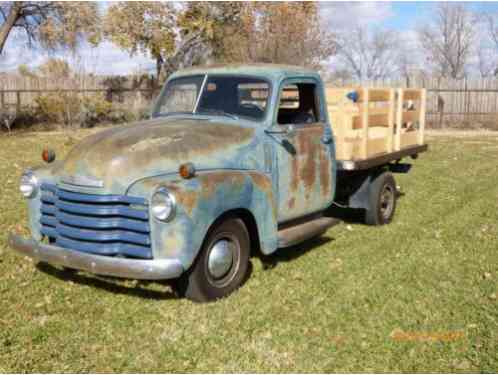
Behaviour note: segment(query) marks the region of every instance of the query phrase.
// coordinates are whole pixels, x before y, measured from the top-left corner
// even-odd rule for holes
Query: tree
[[[240,32],[243,26],[243,14],[246,7],[244,3],[240,2],[188,2],[179,14],[177,22],[180,30],[180,35],[182,39],[191,40],[195,40],[196,46],[201,48],[196,51],[186,63],[194,63],[202,58],[208,60],[225,61],[230,54],[227,41]]]
[[[436,72],[443,77],[448,77],[456,79],[462,78],[465,75],[472,56],[476,30],[476,17],[462,5],[453,3],[442,3],[437,6],[433,21],[423,26],[418,30],[418,34],[421,45],[433,67]]]
[[[110,6],[105,17],[104,26],[104,36],[112,42],[133,55],[139,52],[149,54],[156,62],[156,75],[159,79],[164,62],[176,51],[176,32],[175,34],[176,20],[175,9],[171,3],[157,2],[119,2]]]
[[[391,75],[398,69],[398,65],[400,42],[395,32],[378,28],[374,28],[370,29],[365,26],[358,25],[352,29],[345,30],[338,34],[337,39],[337,57],[346,70],[350,71],[354,78],[360,81],[365,80],[374,80],[386,78]],[[403,60],[406,64],[402,64],[407,68],[407,62]]]
[[[17,72],[20,76],[28,78],[35,78],[37,77],[35,72],[34,72],[25,64],[20,64],[17,69]]]
[[[55,58],[49,58],[41,65],[38,68],[40,75],[50,78],[69,78],[71,75],[71,69],[67,61],[61,59]]]
[[[486,59],[483,63],[490,68],[489,75],[493,75],[498,77],[498,13],[494,14],[489,14],[485,16],[487,25],[488,36],[491,42],[491,46],[487,52],[487,56],[483,57]]]
[[[2,22],[0,29],[0,55],[9,36],[15,28],[27,36],[27,41],[30,46],[36,41],[43,47],[49,49],[67,48],[75,50],[80,42],[85,38],[95,45],[99,40],[99,17],[96,3],[84,2],[0,2],[0,15]]]
[[[312,3],[284,2],[277,3],[251,2],[205,2],[203,3],[188,3],[187,7],[180,17],[179,22],[183,35],[191,35],[197,33],[201,37],[203,45],[207,47],[210,57],[219,62],[262,62],[301,65],[318,68],[324,59],[330,56],[334,50],[334,45],[330,34],[321,27],[317,4]]]
[[[237,61],[261,62],[300,65],[318,69],[324,61],[334,53],[335,47],[332,37],[322,26],[318,11],[318,4],[311,2],[283,2],[279,3],[251,2],[246,4],[246,9],[242,15],[243,26],[238,36],[228,40],[230,50],[235,51],[230,58]]]
[[[498,14],[489,14],[487,16],[488,32],[490,37],[494,44],[496,50],[498,53]]]

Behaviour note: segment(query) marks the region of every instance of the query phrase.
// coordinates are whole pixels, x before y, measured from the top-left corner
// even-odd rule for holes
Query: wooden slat
[[[394,150],[396,151],[400,150],[400,143],[401,143],[400,139],[402,123],[403,107],[403,89],[398,89],[397,92],[398,92],[398,96],[396,114],[396,133],[394,143]]]
[[[404,89],[403,98],[403,100],[420,100],[421,96],[421,90],[417,89]]]
[[[393,151],[393,147],[394,139],[393,141],[394,131],[394,121],[395,99],[395,93],[393,89],[389,89],[389,100],[388,127],[388,134],[386,138],[386,144],[387,152],[391,152]]]
[[[403,111],[402,118],[402,119],[404,123],[409,122],[415,122],[419,121],[421,112],[417,110],[415,111]]]
[[[362,121],[363,119],[362,126],[363,126],[362,133],[362,137],[361,158],[367,158],[368,154],[368,138],[369,116],[369,90],[365,88],[362,91],[362,93],[365,103],[362,107]]]
[[[371,127],[379,126],[384,127],[388,127],[389,125],[388,114],[370,114],[368,117],[368,126]],[[363,126],[363,116],[354,116],[353,119],[353,123],[352,127],[354,130],[361,129]]]
[[[419,131],[418,144],[422,145],[424,142],[425,125],[426,111],[426,97],[427,93],[425,89],[423,89],[421,95],[420,117],[419,120]]]
[[[384,102],[389,101],[389,90],[387,89],[368,89],[368,97],[367,101],[371,103],[376,102]],[[359,102],[365,102],[365,98],[363,92],[364,91],[360,91],[359,96]]]
[[[379,138],[375,139],[369,139],[368,142],[368,157],[370,157],[384,153],[388,151],[386,146],[385,139],[383,138]]]
[[[419,132],[417,131],[412,131],[401,134],[400,141],[400,148],[404,148],[410,146],[417,145],[418,141]]]

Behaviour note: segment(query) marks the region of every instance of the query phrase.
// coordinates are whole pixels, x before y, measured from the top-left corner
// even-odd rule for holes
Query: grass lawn
[[[396,176],[403,192],[394,222],[386,227],[369,227],[358,224],[341,224],[333,228],[322,238],[288,250],[281,250],[267,259],[252,258],[252,276],[239,291],[227,299],[212,304],[197,304],[175,298],[165,284],[110,280],[82,273],[71,274],[50,266],[37,266],[28,259],[13,254],[6,246],[7,232],[14,230],[26,232],[26,207],[18,191],[18,180],[23,168],[39,163],[42,147],[49,144],[62,156],[84,132],[78,132],[69,137],[63,133],[3,135],[0,140],[0,226],[0,372],[249,372],[346,372],[350,371],[439,372],[497,372],[498,365],[498,135],[458,137],[454,135],[429,137],[431,150],[416,161],[411,173]]]

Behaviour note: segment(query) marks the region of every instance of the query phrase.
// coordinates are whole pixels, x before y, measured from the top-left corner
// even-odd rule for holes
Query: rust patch
[[[241,173],[233,172],[209,172],[205,174],[199,175],[199,180],[202,186],[202,195],[204,198],[208,198],[212,196],[220,185],[227,182],[236,185],[242,186],[244,182],[244,177]]]
[[[291,172],[290,170],[291,178],[290,187],[292,192],[298,191],[297,190],[299,183],[299,159],[298,161],[299,155],[298,156],[299,150],[298,151],[298,152],[293,156],[291,164]]]
[[[271,180],[270,178],[259,173],[250,172],[249,174],[254,183],[258,188],[260,190],[267,193],[271,191],[272,187]]]
[[[326,150],[320,150],[320,179],[321,193],[323,197],[328,196],[330,192],[331,178],[331,167],[330,158],[326,154]]]
[[[189,161],[194,161],[200,158],[209,157],[214,153],[233,147],[242,146],[248,144],[254,135],[254,129],[190,120],[177,120],[173,121],[163,120],[152,120],[104,131],[88,137],[71,150],[64,162],[64,169],[69,174],[84,173],[100,179],[109,174],[111,179],[121,176],[127,177],[134,172],[150,169],[157,170],[163,162],[174,165]]]
[[[290,199],[288,203],[288,205],[289,209],[293,209],[295,205],[295,199],[294,197]]]
[[[190,191],[184,191],[178,195],[178,199],[179,203],[183,206],[188,215],[191,215],[193,210],[196,206],[197,205],[198,195],[196,192]]]
[[[315,183],[316,175],[316,155],[317,149],[316,145],[314,141],[316,138],[316,129],[307,129],[302,135],[299,139],[299,150],[304,156],[304,161],[300,166],[300,170],[299,175],[302,181],[306,191],[307,198],[308,198],[310,189],[312,189]]]

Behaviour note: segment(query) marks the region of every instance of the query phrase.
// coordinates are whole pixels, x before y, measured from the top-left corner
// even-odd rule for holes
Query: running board
[[[326,232],[331,227],[339,223],[339,219],[321,216],[295,225],[284,227],[286,228],[278,230],[278,247],[283,248],[295,245],[311,238],[316,237]]]

